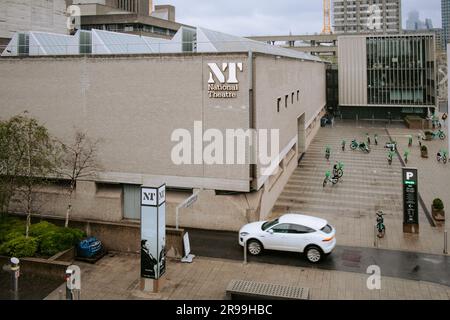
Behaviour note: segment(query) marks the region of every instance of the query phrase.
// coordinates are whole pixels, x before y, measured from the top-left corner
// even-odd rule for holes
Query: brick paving
[[[308,214],[324,218],[336,227],[338,244],[348,246],[374,247],[374,228],[377,210],[384,210],[387,229],[386,237],[377,242],[378,248],[443,254],[445,225],[435,228],[431,227],[422,209],[419,210],[420,218],[420,235],[403,234],[403,220],[401,174],[402,164],[395,156],[392,166],[387,163],[387,150],[383,147],[389,139],[388,132],[395,137],[401,145],[400,150],[403,155],[404,144],[408,142],[407,135],[417,136],[417,132],[392,126],[386,131],[385,127],[363,128],[348,124],[339,124],[333,128],[322,128],[282,193],[275,206],[272,217],[276,217],[287,211]],[[446,187],[450,172],[450,165],[439,168],[434,157],[422,162],[417,159],[419,146],[411,149],[411,166],[417,166],[421,169],[420,178],[420,190],[426,203],[430,205],[433,197],[439,196],[447,202],[450,200],[450,189]],[[324,189],[322,185],[327,170],[331,170],[336,161],[344,161],[344,176],[341,183],[333,187],[328,184]],[[370,134],[372,142],[370,155],[359,151],[351,151],[349,145],[354,138],[363,142],[366,138],[366,133]],[[325,148],[328,144],[333,148],[330,161],[325,160]],[[430,155],[437,151],[439,142],[435,141],[430,146]],[[345,153],[341,149],[342,138],[347,141],[347,147]],[[379,146],[374,146],[374,133],[379,135]],[[417,137],[413,143],[417,144]]]
[[[183,264],[173,260],[169,260],[165,283],[160,293],[156,294],[143,293],[139,289],[139,255],[120,255],[112,257],[105,257],[95,265],[80,263],[82,271],[82,300],[89,300],[162,299],[179,300],[219,300],[226,299],[225,290],[231,280],[249,280],[310,288],[311,300],[328,300],[394,299],[409,300],[419,299],[432,300],[450,300],[450,287],[419,281],[414,281],[385,277],[381,278],[381,290],[368,290],[366,284],[368,275],[354,273],[285,266],[278,266],[256,263],[245,264],[235,261],[197,257],[192,264]],[[59,300],[59,289],[64,291],[66,287],[62,286],[45,299],[50,300]]]

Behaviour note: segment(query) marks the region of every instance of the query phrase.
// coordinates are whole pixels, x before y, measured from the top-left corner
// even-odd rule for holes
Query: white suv
[[[335,229],[329,225],[327,221],[319,218],[297,214],[286,214],[279,218],[272,221],[257,222],[245,225],[239,232],[239,244],[242,246],[247,243],[248,252],[252,255],[260,255],[264,249],[273,250],[294,252],[305,253],[308,260],[313,263],[317,263],[322,260],[324,256],[330,254],[336,246]]]

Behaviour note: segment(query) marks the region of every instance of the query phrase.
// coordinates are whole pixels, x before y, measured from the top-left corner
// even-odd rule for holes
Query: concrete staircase
[[[374,216],[377,210],[383,210],[386,214],[401,219],[402,211],[401,165],[396,156],[391,167],[387,160],[387,150],[383,147],[389,139],[386,132],[383,128],[373,129],[361,129],[353,127],[336,127],[334,128],[321,128],[297,169],[293,174],[274,207],[273,216],[278,216],[286,212],[295,212],[320,216],[341,216],[357,218],[361,217]],[[333,165],[338,161],[344,162],[344,177],[338,185],[333,186],[329,184],[323,189],[323,181],[327,170],[332,171]],[[372,142],[370,154],[366,154],[361,151],[351,151],[350,146],[351,141],[355,139],[360,142],[366,140],[366,133],[370,134]],[[325,148],[328,144],[332,149],[330,161],[325,160]],[[346,151],[342,152],[341,143],[344,138],[347,142]],[[374,133],[379,135],[379,146],[374,145]]]

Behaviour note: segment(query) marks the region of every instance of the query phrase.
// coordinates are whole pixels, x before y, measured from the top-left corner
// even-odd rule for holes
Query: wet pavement
[[[43,299],[61,285],[64,281],[35,276],[25,273],[20,276],[19,281],[19,300],[41,300]],[[13,296],[11,290],[11,279],[10,274],[0,269],[0,300],[12,300]]]
[[[450,257],[448,256],[399,251],[357,247],[337,246],[334,252],[318,265],[312,265],[302,255],[294,253],[266,251],[259,257],[248,257],[249,262],[313,268],[366,274],[369,266],[376,265],[380,267],[383,276],[420,281],[425,281],[450,286]],[[199,256],[243,261],[243,248],[238,245],[238,234],[234,232],[224,232],[188,229],[192,253]]]

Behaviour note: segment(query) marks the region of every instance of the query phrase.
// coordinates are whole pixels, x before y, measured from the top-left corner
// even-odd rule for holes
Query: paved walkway
[[[324,218],[336,227],[339,245],[366,247],[374,247],[374,226],[376,222],[376,212],[381,209],[386,214],[385,221],[387,228],[386,237],[378,242],[379,248],[408,251],[442,254],[444,245],[444,227],[432,228],[422,209],[420,213],[420,235],[403,234],[403,224],[401,162],[396,158],[391,166],[387,163],[387,150],[383,147],[389,139],[385,127],[361,128],[348,124],[338,125],[333,128],[328,127],[321,129],[282,193],[275,206],[272,217],[276,217],[287,211],[299,212]],[[431,204],[430,199],[437,194],[448,201],[450,197],[446,185],[449,180],[444,179],[441,171],[436,169],[426,179],[421,172],[420,188],[425,202]],[[343,161],[345,166],[342,182],[333,187],[329,185],[324,189],[322,185],[326,170],[330,170],[336,161]],[[348,146],[354,138],[361,142],[366,139],[366,132],[372,136],[371,154],[365,154],[360,151],[351,151]],[[415,133],[404,129],[392,128],[388,130],[394,135],[400,134],[405,137],[398,142],[407,141],[406,134]],[[332,147],[332,153],[330,161],[325,160],[325,147],[328,145]],[[347,140],[347,150],[342,153],[341,146],[342,139]],[[374,134],[379,135],[379,146],[373,146]],[[415,165],[415,152],[413,152],[411,165]],[[442,170],[450,170],[449,165]],[[430,166],[433,160],[429,158]]]
[[[261,263],[322,269],[327,270],[352,272],[365,274],[369,266],[376,265],[380,267],[384,275],[408,280],[427,281],[450,286],[450,256],[426,254],[411,252],[357,247],[350,247],[338,245],[332,254],[317,265],[311,265],[304,256],[297,253],[266,251],[259,257],[247,257],[251,263]],[[224,258],[243,262],[243,248],[237,244],[237,233],[200,230],[188,230],[191,243],[192,253],[203,257],[218,258]]]
[[[245,265],[239,262],[207,258],[196,258],[192,264],[182,264],[173,260],[169,260],[167,273],[162,291],[158,294],[145,294],[139,291],[139,257],[135,255],[118,255],[114,257],[105,257],[95,265],[80,263],[82,271],[82,299],[89,300],[159,299],[195,300],[226,299],[225,292],[228,284],[232,279],[250,280],[287,285],[306,287],[311,289],[311,299],[317,300],[334,299],[356,300],[361,299],[415,299],[450,300],[450,287],[423,282],[396,279],[382,276],[381,283],[381,290],[368,290],[366,285],[369,275],[335,271],[331,271],[285,266],[278,266],[256,263]],[[45,299],[54,300],[59,299],[59,290],[65,290],[63,285]]]

